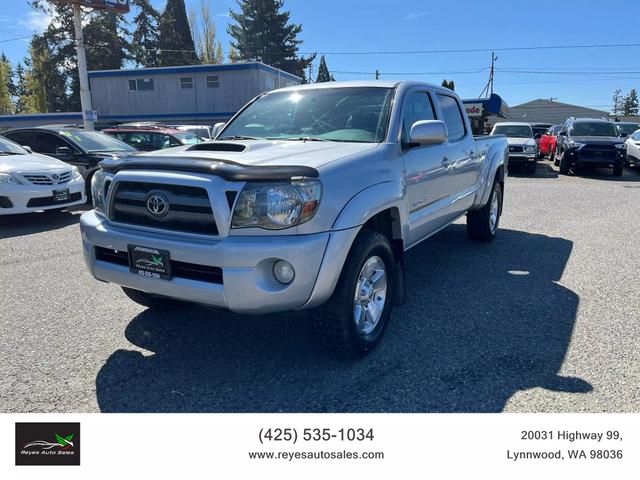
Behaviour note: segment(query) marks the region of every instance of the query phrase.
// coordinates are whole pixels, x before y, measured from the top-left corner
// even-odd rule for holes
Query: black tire
[[[555,162],[555,149],[552,149],[550,145],[549,150],[549,161],[556,163]]]
[[[533,175],[536,173],[537,166],[537,162],[533,161],[535,162],[529,163],[526,166],[526,173]]]
[[[559,160],[559,172],[564,175],[568,175],[569,174],[570,166],[569,161],[566,157],[566,152],[565,154],[564,152]]]
[[[93,172],[90,172],[85,180],[85,184],[86,202],[87,204],[92,205],[92,199],[91,182],[95,171],[91,171]]]
[[[184,305],[184,303],[178,300],[167,297],[156,295],[126,287],[121,287],[123,291],[132,301],[148,308],[159,308],[165,310],[172,310]]]
[[[311,316],[315,334],[325,347],[342,356],[355,357],[363,356],[372,351],[379,342],[385,330],[389,320],[393,302],[392,294],[396,277],[396,266],[392,249],[387,237],[377,232],[366,229],[359,233],[351,248],[332,297],[321,307],[311,312]],[[383,261],[387,275],[386,294],[381,316],[373,330],[366,334],[362,332],[357,328],[354,316],[354,300],[359,278],[364,265],[375,256]]]
[[[624,162],[624,166],[629,167],[631,166],[630,159],[629,161],[629,156],[627,153],[625,156]]]
[[[472,240],[477,241],[488,242],[494,240],[499,226],[499,222],[502,210],[503,194],[502,185],[495,179],[492,191],[487,204],[478,210],[471,211],[467,213],[467,231],[468,235]],[[493,224],[491,219],[492,211],[492,206],[495,198],[497,202],[497,217]]]
[[[624,163],[623,161],[619,161],[615,163],[613,169],[613,176],[618,177],[622,176]]]

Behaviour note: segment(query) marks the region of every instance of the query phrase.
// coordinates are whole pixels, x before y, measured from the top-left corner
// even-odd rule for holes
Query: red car
[[[103,129],[103,132],[112,136],[142,151],[151,151],[178,146],[196,144],[205,140],[191,133],[176,129],[153,125],[146,125],[142,124],[138,126],[121,126],[114,128]]]
[[[562,129],[562,125],[554,125],[548,129],[544,135],[540,138],[539,148],[540,152],[543,156],[546,155],[553,161],[555,155],[556,147],[557,135],[560,131]]]

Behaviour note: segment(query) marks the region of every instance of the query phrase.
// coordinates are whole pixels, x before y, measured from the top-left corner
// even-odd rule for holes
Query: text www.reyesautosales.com
[[[335,451],[329,451],[322,450],[318,451],[298,451],[294,452],[282,451],[248,451],[249,459],[254,460],[282,460],[286,461],[303,460],[380,460],[384,459],[384,452],[373,452]]]

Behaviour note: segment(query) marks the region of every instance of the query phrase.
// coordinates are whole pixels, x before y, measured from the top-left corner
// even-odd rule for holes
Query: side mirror
[[[33,153],[33,151],[30,146],[26,145],[21,146],[29,153]]]
[[[58,155],[68,157],[73,155],[73,151],[71,148],[64,146],[60,147],[57,147],[55,153]]]
[[[215,139],[222,130],[226,124],[225,122],[221,122],[214,124],[211,134],[212,139]]]
[[[447,128],[444,122],[437,120],[422,120],[414,123],[411,128],[409,138],[409,144],[423,146],[434,145],[438,145],[446,142],[448,135]]]
[[[542,138],[542,134],[538,133],[537,133],[534,135],[534,139],[540,139]]]

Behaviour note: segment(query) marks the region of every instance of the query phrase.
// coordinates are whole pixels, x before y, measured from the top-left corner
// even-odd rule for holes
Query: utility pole
[[[486,94],[487,97],[494,93],[494,83],[495,63],[499,58],[495,56],[495,52],[492,52],[492,56],[491,63],[489,78],[488,82],[482,91],[480,95],[481,98]]]
[[[80,89],[80,96],[84,129],[87,130],[94,130],[95,112],[93,111],[88,79],[86,57],[83,34],[82,23],[82,13],[80,3],[73,3],[74,20],[78,66]]]
[[[380,76],[380,73],[378,69],[376,69],[375,74],[375,79],[378,80]]]

